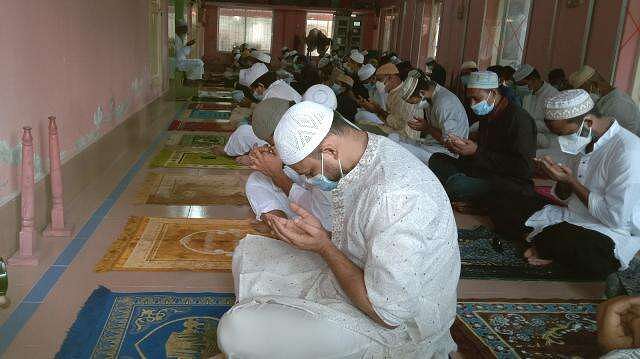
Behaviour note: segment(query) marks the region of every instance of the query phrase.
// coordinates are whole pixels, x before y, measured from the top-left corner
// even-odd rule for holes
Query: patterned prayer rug
[[[207,98],[226,98],[230,99],[232,98],[231,91],[209,90],[200,89],[198,92],[198,97]]]
[[[143,271],[176,271],[180,270],[197,271],[230,271],[233,252],[238,242],[248,234],[260,234],[254,229],[251,219],[202,219],[141,217],[130,217],[120,237],[115,241],[102,259],[95,267],[95,272],[104,272],[114,270]]]
[[[177,148],[172,148],[164,147],[149,164],[151,168],[159,167],[174,168],[209,168],[232,169],[249,169],[249,167],[238,164],[233,158],[226,156],[214,155],[210,148],[183,147]]]
[[[202,206],[209,205],[247,205],[248,203],[245,193],[245,185],[249,173],[228,173],[202,176],[149,173],[138,194],[137,201],[139,203],[169,205],[198,205]]]
[[[229,119],[230,115],[230,111],[224,110],[203,110],[193,109],[189,115],[189,118],[196,118],[210,120],[225,120]]]
[[[495,233],[483,226],[479,226],[473,229],[458,229],[459,243],[462,264],[461,279],[491,279],[514,280],[536,280],[559,281],[591,281],[595,279],[580,277],[574,273],[569,273],[554,265],[542,268],[529,265],[523,258],[522,249],[517,247],[515,243],[507,240],[501,240],[498,247],[495,240],[500,238]]]
[[[457,319],[451,331],[460,352],[468,358],[598,358],[596,314],[597,302],[528,301],[504,300],[475,301],[469,300],[459,301],[457,305]]]
[[[222,102],[223,103],[206,103],[198,102],[196,103],[191,103],[188,105],[188,109],[195,110],[221,110],[232,111],[235,106],[234,104]]]
[[[202,119],[194,119],[194,121],[176,120],[172,121],[168,129],[170,131],[201,131],[224,132],[233,132],[237,127],[228,121],[221,121],[223,122],[215,121],[210,122]]]
[[[231,103],[233,102],[233,98],[229,97],[205,97],[195,96],[190,99],[191,102],[222,102]]]
[[[228,133],[207,133],[203,134],[181,133],[171,134],[166,142],[167,146],[197,147],[210,148],[215,145],[224,146],[228,140],[229,136]]]
[[[234,294],[220,293],[182,293],[160,292],[121,293],[113,292],[103,287],[99,287],[90,296],[78,314],[59,351],[56,355],[55,359],[82,358],[173,358],[192,359],[209,358],[220,352],[217,346],[217,325],[223,314],[233,306],[235,299]]]

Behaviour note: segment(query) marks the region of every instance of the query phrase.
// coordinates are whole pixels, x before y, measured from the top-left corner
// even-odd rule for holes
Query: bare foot
[[[242,155],[235,158],[235,160],[238,164],[246,166],[251,166],[253,162],[250,157],[251,156],[246,155]]]
[[[543,259],[539,258],[539,255],[535,247],[531,247],[524,252],[524,256],[527,260],[528,263],[533,266],[543,267],[551,265],[553,262],[553,260]]]
[[[225,156],[227,155],[225,151],[224,152],[224,147],[219,145],[213,145],[211,149],[213,154],[217,156]]]

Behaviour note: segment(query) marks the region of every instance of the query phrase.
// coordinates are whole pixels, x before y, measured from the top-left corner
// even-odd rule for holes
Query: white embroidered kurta
[[[302,101],[302,98],[300,94],[288,84],[283,80],[277,80],[270,85],[267,89],[264,94],[264,99],[273,98],[278,98],[283,99],[297,103]]]
[[[616,88],[612,91],[598,100],[596,104],[596,110],[604,116],[615,118],[621,126],[633,133],[640,136],[640,110],[638,105],[625,93]]]
[[[545,115],[545,104],[548,99],[559,94],[558,90],[547,82],[543,82],[543,84],[535,93],[527,95],[523,98],[522,106],[531,116],[535,122],[537,130],[537,148],[549,148],[554,142],[557,143],[557,136],[550,132],[546,126],[544,121]]]
[[[251,125],[247,124],[243,124],[238,127],[230,136],[224,148],[226,154],[233,157],[247,155],[252,148],[267,145],[269,144],[265,141],[260,139],[254,133]]]
[[[197,80],[202,79],[204,71],[204,64],[202,60],[198,59],[188,59],[191,50],[191,46],[184,46],[183,41],[178,35],[174,39],[174,43],[176,56],[176,60],[177,68],[181,71],[185,71],[187,79],[193,80]]]
[[[403,100],[400,96],[402,85],[401,83],[399,86],[389,92],[386,104],[388,114],[385,123],[394,130],[398,132],[402,136],[414,139],[420,138],[420,131],[416,131],[407,126],[407,122],[416,118],[423,118],[424,115],[422,110],[418,108],[417,104],[411,104]]]
[[[371,342],[364,358],[445,358],[456,348],[449,331],[456,314],[456,293],[460,270],[460,261],[455,221],[447,195],[438,180],[428,168],[395,143],[383,137],[369,134],[368,146],[358,164],[340,180],[337,189],[333,191],[333,224],[332,241],[352,262],[363,270],[368,297],[376,313],[387,323],[399,327],[386,330],[353,306],[325,262],[317,254],[297,250],[282,242],[258,236],[248,236],[240,242],[234,254],[234,275],[238,303],[229,313],[260,303],[276,303],[284,307],[297,308],[306,312],[310,317],[335,324],[347,330],[366,336]]]
[[[386,111],[387,110],[387,106],[386,106],[388,95],[386,92],[382,91],[382,92],[377,90],[377,88],[372,88],[374,89],[368,90],[370,100],[378,104],[382,109]]]
[[[546,227],[562,222],[566,222],[602,233],[612,239],[614,246],[614,254],[621,264],[621,270],[626,269],[629,263],[640,247],[640,139],[615,122],[596,143],[592,152],[575,157],[571,166],[574,174],[580,182],[589,189],[588,208],[574,193],[566,200],[567,207],[548,205],[534,214],[527,220],[526,225],[535,229],[529,236],[530,240]]]

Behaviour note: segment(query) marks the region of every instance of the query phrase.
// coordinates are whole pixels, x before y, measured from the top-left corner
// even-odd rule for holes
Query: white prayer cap
[[[337,99],[335,94],[333,90],[329,87],[325,85],[321,84],[317,84],[310,87],[304,94],[302,98],[303,101],[309,101],[317,103],[322,105],[333,110],[337,110]]]
[[[425,64],[428,64],[432,62],[435,62],[435,58],[433,57],[428,57],[425,62]]]
[[[367,64],[363,66],[358,70],[358,76],[360,80],[360,81],[364,81],[368,79],[375,74],[376,70],[376,68],[371,64]]]
[[[298,163],[314,151],[327,135],[330,129],[333,119],[334,111],[322,105],[309,101],[304,101],[293,106],[284,114],[277,126],[274,133],[274,140],[276,149],[284,164],[289,166]]]
[[[499,87],[499,80],[497,74],[493,72],[489,71],[477,71],[469,74],[469,80],[467,88],[484,89],[495,89]]]
[[[584,65],[577,71],[570,75],[569,79],[569,83],[575,88],[579,88],[581,86],[593,76],[596,72],[596,70],[588,65]]]
[[[390,60],[392,63],[397,65],[398,64],[402,62],[400,58],[394,55],[394,56],[391,57]]]
[[[569,119],[583,115],[589,112],[595,105],[589,93],[581,89],[572,89],[560,92],[559,94],[546,100],[545,105],[545,119],[550,120],[564,120]]]
[[[250,87],[251,83],[247,83],[247,76],[250,70],[251,69],[240,69],[239,72],[239,84],[244,86],[246,87]]]
[[[251,56],[261,62],[268,64],[271,62],[271,56],[268,54],[263,52],[257,51],[253,51],[251,54]]]
[[[527,64],[522,64],[518,69],[513,75],[513,79],[517,82],[519,82],[523,80],[531,74],[534,70],[534,69],[531,65]]]
[[[318,67],[319,69],[323,68],[332,62],[330,57],[322,57],[318,62]]]
[[[350,55],[350,58],[357,63],[362,64],[364,61],[364,55],[358,51],[356,50],[357,51],[352,51]]]
[[[368,55],[368,51],[366,50],[365,50],[361,51],[361,52],[363,56],[367,56]]]
[[[475,61],[467,61],[463,63],[461,67],[461,70],[471,69],[478,68],[478,67]]]
[[[249,84],[248,87],[250,87],[255,81],[256,80],[263,75],[268,72],[268,69],[264,63],[256,63],[249,68],[248,71],[245,76],[245,82]]]

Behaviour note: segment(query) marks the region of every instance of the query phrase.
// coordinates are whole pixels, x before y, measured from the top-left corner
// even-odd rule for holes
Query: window
[[[218,31],[218,50],[228,52],[232,51],[233,47],[246,43],[249,47],[264,51],[271,51],[272,23],[273,12],[268,10],[263,10],[232,8],[219,8]]]
[[[529,16],[532,0],[501,0],[498,6],[493,8],[487,5],[485,9],[485,17],[483,26],[479,57],[481,67],[490,64],[509,65],[517,68],[522,62],[527,33]]]
[[[427,57],[431,57],[436,58],[437,54],[438,47],[439,41],[439,35],[443,2],[438,0],[433,0],[432,6],[431,19],[430,23],[428,48]]]
[[[326,36],[329,38],[332,38],[333,26],[334,21],[333,20],[334,15],[331,13],[314,13],[308,12],[306,19],[306,35],[308,35],[311,30],[315,28],[319,30]],[[314,50],[311,54],[311,56],[319,56],[317,50]],[[306,44],[305,46],[305,54],[306,52]]]

